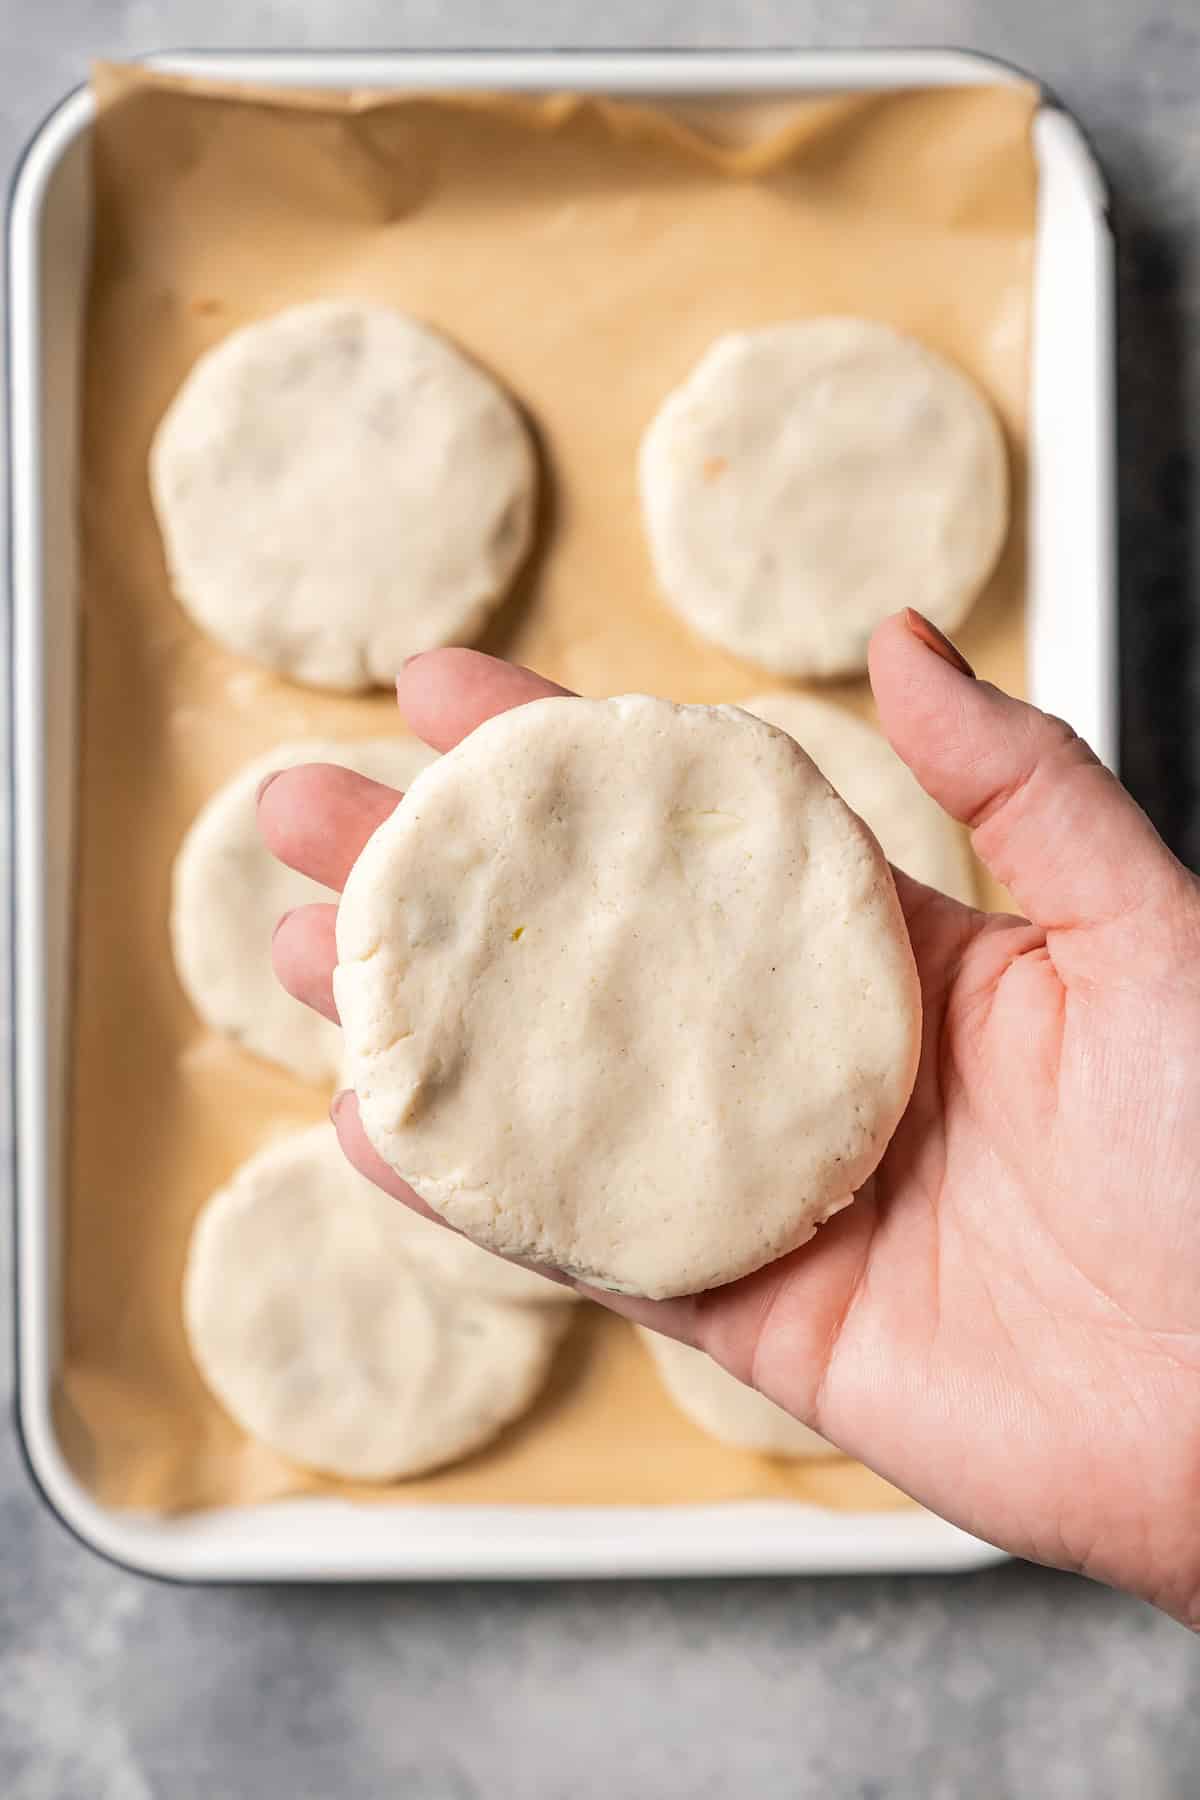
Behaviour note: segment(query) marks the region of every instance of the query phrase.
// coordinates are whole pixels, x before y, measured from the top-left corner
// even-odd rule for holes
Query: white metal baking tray
[[[9,217],[9,319],[14,837],[13,909],[18,1353],[17,1422],[33,1479],[64,1523],[97,1551],[143,1572],[183,1580],[333,1580],[946,1570],[977,1566],[998,1557],[993,1549],[922,1512],[850,1516],[782,1502],[660,1508],[361,1506],[312,1498],[168,1519],[106,1510],[78,1482],[62,1452],[50,1403],[61,1335],[60,1276],[66,1051],[69,1008],[77,640],[76,492],[80,330],[88,264],[90,95],[82,89],[67,97],[34,136],[14,182]],[[1103,182],[1077,125],[1047,97],[1034,127],[1041,182],[1036,264],[1031,467],[1029,670],[1033,698],[1071,721],[1110,764],[1115,756],[1113,257]],[[1007,81],[1018,76],[986,58],[950,51],[762,54],[193,55],[158,58],[170,70],[283,84],[568,89],[647,95],[794,93]]]

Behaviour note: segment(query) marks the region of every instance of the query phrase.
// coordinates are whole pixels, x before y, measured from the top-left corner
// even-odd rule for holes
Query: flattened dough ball
[[[645,434],[639,460],[644,521],[660,586],[675,608],[705,637],[782,675],[833,677],[863,670],[870,634],[886,615],[911,604],[948,632],[960,624],[996,562],[1008,527],[1008,471],[1002,434],[991,406],[969,377],[921,344],[875,321],[834,316],[736,333],[717,339],[681,386],[668,396]]]
[[[675,1405],[699,1428],[722,1443],[759,1453],[799,1459],[837,1456],[836,1448],[757,1391],[737,1380],[703,1352],[643,1327],[635,1328],[651,1354],[663,1384]]]
[[[881,733],[836,705],[803,693],[775,692],[738,702],[748,711],[787,732],[804,749],[851,808],[859,814],[875,834],[891,862],[919,880],[972,905],[977,902],[973,866],[964,830],[927,794]]]
[[[192,1354],[208,1387],[242,1428],[297,1464],[352,1479],[386,1480],[419,1474],[479,1449],[528,1406],[543,1383],[565,1316],[561,1309],[507,1304],[432,1278],[411,1252],[412,1224],[439,1231],[373,1187],[344,1163],[331,1128],[323,1125],[266,1146],[208,1201],[193,1230],[183,1282],[183,1317]]]
[[[698,1291],[746,1274],[805,1241],[874,1168],[906,1104],[915,1074],[921,1007],[912,953],[887,864],[875,840],[788,736],[739,711],[629,696],[612,700],[546,699],[492,718],[436,763],[369,842],[351,872],[339,909],[335,990],[364,1129],[375,1148],[439,1214],[487,1247],[556,1266],[609,1289],[658,1297]]]
[[[297,306],[235,332],[198,360],[161,421],[150,455],[150,481],[174,591],[195,621],[225,646],[302,683],[344,691],[389,684],[408,655],[447,643],[469,641],[504,594],[530,545],[537,473],[530,438],[514,404],[492,379],[437,333],[394,309],[347,300]]]
[[[406,788],[435,755],[413,737],[344,741],[305,740],[281,745],[250,762],[208,800],[185,836],[174,865],[170,925],[176,971],[193,1007],[207,1026],[232,1038],[254,1054],[313,1084],[339,1080],[343,1059],[342,1034],[337,1027],[287,994],[273,975],[270,946],[273,929],[284,911],[312,902],[332,900],[329,890],[277,861],[262,842],[256,823],[256,791],[269,772],[311,762],[334,763],[396,788]]]
[[[425,1218],[406,1207],[402,1207],[412,1260],[431,1278],[493,1301],[522,1305],[557,1306],[577,1304],[581,1297],[575,1289],[553,1281],[489,1251],[454,1230]]]

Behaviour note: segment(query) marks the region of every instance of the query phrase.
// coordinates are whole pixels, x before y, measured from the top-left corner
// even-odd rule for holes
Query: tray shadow
[[[1118,415],[1120,749],[1122,777],[1173,850],[1193,868],[1200,867],[1200,722],[1193,666],[1196,643],[1196,510],[1200,470],[1187,409],[1190,382],[1186,268],[1182,248],[1162,224],[1144,213],[1137,198],[1125,190],[1112,195],[1118,259]]]

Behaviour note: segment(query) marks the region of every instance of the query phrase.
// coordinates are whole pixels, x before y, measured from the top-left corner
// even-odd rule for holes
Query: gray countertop
[[[154,1585],[113,1569],[73,1542],[33,1495],[7,1429],[0,1431],[0,1794],[7,1800],[428,1797],[756,1795],[1064,1800],[1186,1800],[1200,1792],[1200,1655],[1185,1632],[1138,1604],[1064,1576],[1015,1565],[964,1578],[201,1591]],[[608,9],[524,0],[249,0],[235,11],[197,0],[0,0],[0,159],[9,167],[41,115],[86,72],[88,58],[170,47],[283,46],[425,47],[954,44],[998,53],[1044,78],[1086,123],[1114,185],[1121,251],[1123,769],[1130,783],[1180,854],[1200,865],[1193,717],[1200,587],[1192,558],[1200,479],[1200,14],[1194,0],[748,0],[612,0]],[[7,1329],[0,1333],[0,1387],[9,1384]]]

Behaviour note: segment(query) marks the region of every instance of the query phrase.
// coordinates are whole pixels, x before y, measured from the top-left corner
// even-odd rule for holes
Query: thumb
[[[1068,725],[974,677],[964,659],[921,615],[910,610],[887,619],[876,631],[870,649],[870,675],[882,726],[893,746],[929,794],[972,831],[976,852],[1033,923],[1048,933],[1115,927],[1149,911],[1174,910],[1193,884],[1134,800]]]

